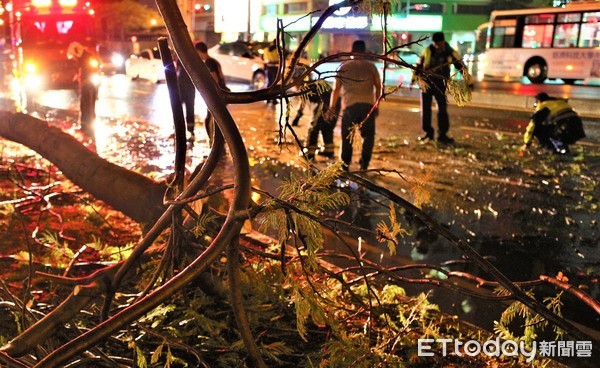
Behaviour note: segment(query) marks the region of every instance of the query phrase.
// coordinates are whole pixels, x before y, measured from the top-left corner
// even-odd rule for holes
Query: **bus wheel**
[[[573,79],[564,79],[563,77],[563,82],[566,84],[571,85],[575,84],[575,81],[577,80]]]
[[[529,61],[525,69],[527,78],[532,82],[530,83],[538,84],[543,83],[547,77],[547,64],[543,59],[537,58]]]

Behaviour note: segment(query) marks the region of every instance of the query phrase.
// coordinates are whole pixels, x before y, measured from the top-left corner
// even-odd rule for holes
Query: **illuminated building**
[[[318,10],[326,8],[331,3],[336,3],[340,0],[215,0],[215,31],[222,33],[222,40],[243,39],[261,41],[273,39],[276,33],[277,19],[282,19],[287,35],[289,33],[288,48],[293,49],[318,18]],[[427,2],[409,1],[391,1],[391,13],[387,21],[387,28],[396,46],[415,40],[422,36],[429,36],[432,32],[441,31],[445,32],[448,40],[463,54],[472,50],[475,40],[475,28],[489,19],[491,0],[457,0],[453,1],[431,1]],[[321,31],[314,39],[308,51],[309,58],[315,59],[322,55],[349,50],[353,41],[358,38],[367,41],[370,51],[381,52],[382,21],[380,16],[371,16],[349,7],[342,9],[336,14],[328,19]]]

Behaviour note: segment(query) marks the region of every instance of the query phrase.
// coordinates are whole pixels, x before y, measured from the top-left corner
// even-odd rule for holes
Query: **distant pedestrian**
[[[373,62],[362,59],[358,56],[353,56],[350,60],[344,61],[338,70],[334,84],[328,110],[325,115],[325,119],[332,120],[337,119],[337,108],[338,102],[341,98],[342,122],[342,135],[341,158],[345,165],[345,170],[349,170],[352,158],[353,146],[350,135],[354,128],[354,125],[359,124],[359,128],[363,141],[360,162],[360,169],[365,170],[369,167],[375,140],[375,121],[377,114],[377,110],[372,111],[381,94],[381,82],[379,73]],[[351,52],[356,53],[366,53],[366,45],[364,41],[358,40],[353,43]]]
[[[80,108],[80,124],[82,133],[90,139],[95,140],[95,131],[94,127],[96,115],[95,110],[95,105],[98,94],[98,89],[97,82],[99,63],[87,49],[81,44],[77,42],[73,42],[68,46],[67,57],[76,61],[78,68],[77,80],[79,88]]]
[[[315,87],[308,98],[313,108],[313,114],[309,129],[308,129],[305,143],[307,151],[306,155],[309,160],[314,158],[315,153],[330,158],[334,158],[334,131],[336,124],[336,119],[327,120],[324,115],[330,100],[331,90],[324,91],[319,95],[316,90],[316,85],[310,84]],[[323,150],[319,151],[318,146],[319,134],[321,135],[324,146]],[[339,109],[339,104],[335,111]],[[301,116],[300,112],[297,117]]]
[[[215,59],[209,56],[208,52],[208,48],[205,42],[200,41],[195,44],[195,48],[199,56],[203,60],[211,74],[213,78],[219,87],[224,90],[229,91],[229,88],[227,87],[220,63]],[[214,131],[214,120],[212,115],[210,111],[207,111],[207,115],[204,121],[210,144],[212,147],[212,143]]]
[[[276,40],[272,40],[263,50],[263,59],[265,63],[265,68],[267,72],[267,86],[272,86],[276,81],[280,60],[279,52],[276,44]],[[277,104],[277,100],[273,99],[266,102],[268,103]]]
[[[195,103],[196,89],[191,80],[188,74],[179,60],[176,60],[176,69],[177,79],[180,97],[184,110],[187,131],[189,132],[189,141],[194,141],[195,137]]]
[[[438,123],[438,132],[437,141],[444,144],[453,144],[455,140],[447,136],[449,129],[449,117],[447,109],[446,90],[446,85],[447,81],[450,76],[450,65],[454,65],[458,69],[462,69],[464,65],[458,52],[451,47],[445,40],[443,32],[437,32],[432,35],[432,44],[425,48],[422,52],[416,66],[417,71],[425,71],[431,73],[422,75],[429,87],[421,92],[421,114],[422,128],[425,134],[417,139],[424,142],[434,139],[434,130],[431,123],[432,119],[432,101],[434,97],[436,101],[438,109],[437,117]]]
[[[554,98],[543,92],[536,95],[534,104],[535,110],[524,135],[524,144],[522,148],[522,152],[527,151],[535,136],[541,146],[549,149],[553,152],[559,154],[565,154],[569,152],[569,145],[585,137],[582,120],[565,99]]]

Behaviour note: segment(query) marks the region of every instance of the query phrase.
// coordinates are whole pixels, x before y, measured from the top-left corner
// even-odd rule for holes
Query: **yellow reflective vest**
[[[572,108],[565,99],[551,99],[542,102],[538,102],[534,113],[531,118],[524,135],[524,144],[530,145],[533,139],[536,126],[536,124],[547,124],[545,125],[556,124],[554,120],[557,116],[569,111],[572,111]]]

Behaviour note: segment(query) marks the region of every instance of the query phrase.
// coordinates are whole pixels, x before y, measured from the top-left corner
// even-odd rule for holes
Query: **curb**
[[[515,94],[492,92],[482,92],[474,91],[472,94],[472,100],[466,105],[476,105],[480,107],[497,108],[507,108],[516,109],[524,111],[533,112],[534,96],[514,95]],[[590,99],[581,99],[575,98],[569,100],[570,105],[575,109],[580,116],[588,118],[600,118],[600,110],[598,107],[600,100]],[[391,95],[387,98],[402,100],[411,100],[420,101],[420,90],[416,88],[411,89],[402,89]],[[449,97],[449,104],[455,105],[455,102]]]

